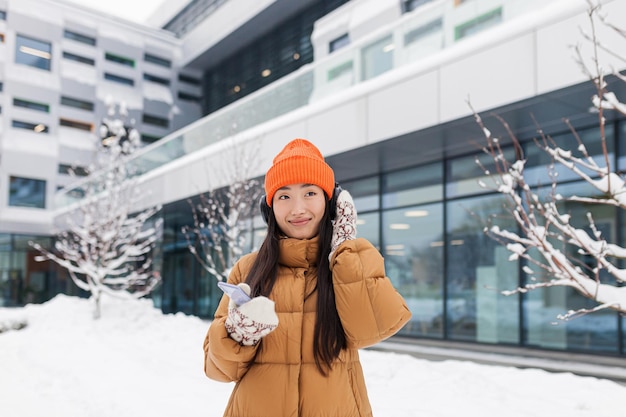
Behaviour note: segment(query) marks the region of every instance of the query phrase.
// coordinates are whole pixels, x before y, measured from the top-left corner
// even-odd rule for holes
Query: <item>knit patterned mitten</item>
[[[226,329],[230,337],[242,345],[249,346],[253,346],[257,344],[261,338],[273,331],[278,326],[278,318],[275,312],[275,306],[273,301],[263,296],[257,296],[238,307],[232,300],[229,303],[228,316],[225,322]],[[239,284],[249,295],[250,289],[247,284]]]
[[[356,229],[357,213],[351,196],[347,190],[342,190],[337,199],[336,216],[333,222],[333,231],[331,243],[331,250],[329,256],[329,260],[331,259],[334,253],[341,243],[347,240],[354,240],[356,237]]]

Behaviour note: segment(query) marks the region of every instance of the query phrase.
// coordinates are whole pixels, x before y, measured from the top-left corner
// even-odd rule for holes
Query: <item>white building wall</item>
[[[75,5],[52,0],[21,0],[17,1],[0,1],[0,9],[6,12],[7,20],[0,20],[0,32],[4,37],[4,42],[0,43],[0,81],[4,84],[0,96],[0,233],[49,234],[54,232],[53,218],[54,195],[59,187],[66,186],[76,180],[67,175],[58,173],[59,164],[86,166],[90,163],[98,140],[97,129],[106,112],[106,103],[109,99],[126,102],[131,109],[131,116],[140,133],[161,137],[202,116],[199,103],[179,102],[178,95],[181,49],[181,42],[168,32],[97,14]],[[46,181],[46,209],[9,206],[9,183],[12,176]],[[18,34],[51,43],[51,67],[49,71],[16,63],[16,38]],[[62,95],[95,103],[93,111],[60,105]],[[13,128],[12,120],[47,125],[48,134]],[[13,106],[14,97],[48,105],[48,112],[22,108]],[[167,128],[144,124],[141,119],[144,112],[160,117],[171,119]],[[97,39],[96,46],[89,45],[63,37],[65,29]],[[145,52],[172,61],[170,68],[143,61]],[[133,59],[134,67],[125,66],[105,59],[106,52]],[[134,86],[127,86],[103,79],[106,72],[134,80]],[[92,132],[60,125],[60,119],[92,124]],[[93,66],[63,58],[63,51],[94,60]],[[170,86],[165,86],[144,80],[144,73],[170,80]]]
[[[570,45],[580,39],[579,28],[587,26],[586,0],[558,0],[520,18],[457,42],[424,60],[417,61],[351,87],[233,137],[231,143],[260,142],[258,175],[262,175],[271,164],[271,158],[293,137],[304,137],[314,141],[325,155],[332,155],[471,115],[468,99],[479,112],[587,81],[573,60]],[[223,164],[228,164],[222,151],[223,144],[218,143],[174,161],[146,175],[143,180],[152,193],[150,203],[166,203],[191,196],[223,184],[210,184],[206,177],[207,167],[218,169]],[[605,11],[611,16],[626,15],[626,2],[615,0],[605,4]],[[606,56],[605,64],[625,67],[616,58]],[[607,36],[607,46],[615,45],[615,37]],[[253,100],[260,91],[241,100]]]

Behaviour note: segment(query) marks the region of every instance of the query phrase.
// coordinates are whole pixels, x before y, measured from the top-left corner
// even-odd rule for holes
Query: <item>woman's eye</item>
[[[316,194],[316,192],[314,191],[310,191],[306,193],[305,196],[309,197],[317,195]]]
[[[277,198],[280,200],[284,200],[290,198],[286,195],[282,195]]]

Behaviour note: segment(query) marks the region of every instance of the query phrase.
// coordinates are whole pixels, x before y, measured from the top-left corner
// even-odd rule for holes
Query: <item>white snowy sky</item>
[[[65,1],[77,4],[120,17],[139,23],[145,23],[145,20],[152,15],[157,8],[167,0],[79,0],[65,0]]]
[[[221,417],[234,384],[213,382],[204,376],[202,344],[209,322],[182,313],[163,315],[149,300],[125,301],[103,298],[102,318],[95,322],[91,317],[93,309],[89,300],[61,295],[46,303],[13,309],[0,308],[0,327],[7,322],[28,321],[27,328],[0,332],[0,405],[3,415],[14,417],[135,417],[139,416],[162,417]],[[545,417],[624,417],[626,386],[604,379],[575,376],[569,373],[551,373],[538,369],[520,369],[452,360],[439,362],[417,359],[407,355],[363,350],[361,356],[370,399],[375,417]]]

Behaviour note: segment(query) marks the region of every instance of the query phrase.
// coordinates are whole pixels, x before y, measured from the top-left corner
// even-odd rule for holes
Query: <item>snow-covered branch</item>
[[[534,144],[521,144],[504,120],[500,119],[515,149],[516,158],[509,162],[502,147],[500,138],[493,137],[480,116],[474,112],[476,121],[485,136],[486,144],[482,150],[495,161],[496,172],[491,172],[479,163],[485,174],[494,181],[491,185],[481,180],[481,186],[501,194],[505,199],[506,210],[516,222],[517,230],[504,230],[487,222],[484,232],[506,247],[510,253],[510,261],[523,260],[527,284],[502,293],[508,295],[556,286],[569,287],[598,304],[594,308],[570,310],[558,317],[566,319],[604,309],[626,312],[626,269],[620,267],[622,259],[626,259],[626,249],[619,244],[607,240],[593,218],[592,207],[606,205],[626,210],[626,190],[624,176],[615,170],[613,157],[608,148],[605,133],[605,111],[616,111],[626,115],[626,107],[612,91],[607,91],[606,75],[599,61],[599,51],[604,49],[596,37],[596,26],[599,21],[607,24],[606,17],[602,15],[601,6],[590,1],[589,14],[592,32],[585,36],[593,45],[592,67],[585,65],[580,48],[576,48],[578,63],[594,85],[597,93],[590,99],[598,114],[597,142],[601,145],[601,153],[591,154],[574,128],[565,120],[578,144],[575,149],[563,149],[549,136],[539,129]],[[527,162],[522,149],[526,146],[537,146],[550,157],[551,162],[547,168],[549,183],[544,185],[548,192],[527,182]],[[578,195],[564,196],[556,191],[559,187],[557,167],[564,167],[595,190],[593,195]],[[573,218],[568,208],[575,204],[589,208],[583,220]],[[626,32],[611,27],[626,40]],[[583,228],[575,225],[586,224]]]
[[[185,226],[182,230],[186,237],[189,250],[206,271],[219,281],[225,281],[234,265],[243,253],[246,240],[244,235],[245,231],[251,230],[253,217],[261,192],[260,183],[251,177],[255,167],[258,165],[257,150],[253,147],[245,149],[241,146],[234,145],[224,157],[230,161],[226,170],[207,173],[211,178],[219,177],[224,183],[229,184],[225,189],[213,189],[200,195],[198,201],[189,201],[191,208],[194,222],[193,226]]]
[[[48,250],[35,243],[30,244],[42,254],[36,260],[51,260],[66,269],[74,283],[81,289],[90,293],[95,305],[94,317],[100,317],[100,298],[103,293],[122,298],[133,299],[142,297],[150,293],[160,282],[160,275],[154,271],[151,257],[155,244],[161,233],[161,219],[153,219],[160,208],[152,207],[139,212],[134,212],[138,202],[143,196],[126,162],[128,157],[140,144],[138,131],[125,125],[127,114],[125,107],[110,103],[109,114],[100,127],[100,139],[94,165],[90,170],[93,174],[80,186],[84,197],[75,210],[65,216],[63,231],[56,238],[54,250]]]

